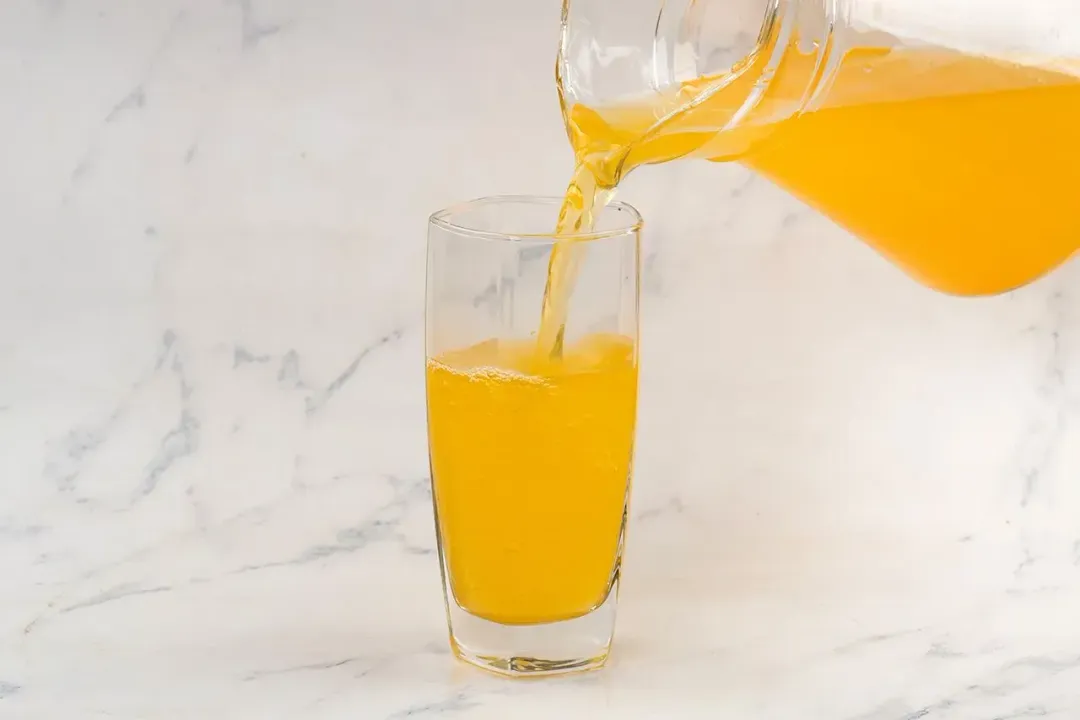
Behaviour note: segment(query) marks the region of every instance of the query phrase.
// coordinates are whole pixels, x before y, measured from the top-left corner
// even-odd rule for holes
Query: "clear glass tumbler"
[[[616,202],[602,211],[592,232],[559,240],[577,243],[579,257],[560,356],[539,348],[537,333],[561,200],[553,198],[499,197],[471,201],[433,214],[429,224],[426,321],[428,430],[436,529],[452,650],[462,660],[505,675],[535,675],[597,668],[605,662],[612,641],[629,494],[637,397],[640,215],[630,206]]]

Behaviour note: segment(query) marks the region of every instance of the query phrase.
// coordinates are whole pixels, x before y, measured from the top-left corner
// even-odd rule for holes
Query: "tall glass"
[[[583,249],[569,307],[561,356],[540,349],[536,337],[561,200],[553,198],[497,197],[468,202],[433,214],[429,224],[426,322],[428,431],[436,528],[452,650],[465,661],[502,674],[533,675],[589,669],[604,664],[612,641],[629,493],[637,396],[640,215],[630,206],[615,202],[601,212],[593,232],[566,238]]]

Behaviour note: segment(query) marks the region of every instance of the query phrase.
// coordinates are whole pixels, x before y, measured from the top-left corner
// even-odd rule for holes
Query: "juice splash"
[[[446,576],[457,603],[473,615],[506,625],[561,621],[584,615],[605,601],[620,559],[625,502],[628,492],[636,408],[637,362],[633,340],[618,335],[591,335],[565,348],[559,360],[537,350],[535,342],[492,340],[427,361],[430,451],[437,517]]]

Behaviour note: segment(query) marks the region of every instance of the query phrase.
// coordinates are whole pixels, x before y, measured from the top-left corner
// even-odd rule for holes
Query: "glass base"
[[[534,677],[586,671],[602,667],[609,656],[614,630],[619,578],[616,574],[606,601],[586,615],[563,621],[530,625],[508,625],[492,622],[470,614],[456,605],[447,587],[447,602],[451,649],[458,658],[479,668],[505,676],[520,677]]]

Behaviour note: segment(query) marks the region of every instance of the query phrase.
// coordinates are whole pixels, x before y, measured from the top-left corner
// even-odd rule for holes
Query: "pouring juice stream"
[[[642,165],[687,158],[740,162],[822,212],[929,287],[961,296],[1000,293],[1037,279],[1072,255],[1080,238],[1080,214],[1074,208],[1080,174],[1080,4],[1050,0],[565,0],[558,80],[563,117],[576,162],[555,235],[582,237],[626,174]],[[443,563],[450,594],[465,612],[501,625],[533,625],[585,617],[607,602],[618,574],[636,412],[637,338],[597,334],[564,337],[579,264],[590,243],[562,240],[551,255],[537,342],[498,337],[428,358],[427,375],[432,476]]]

